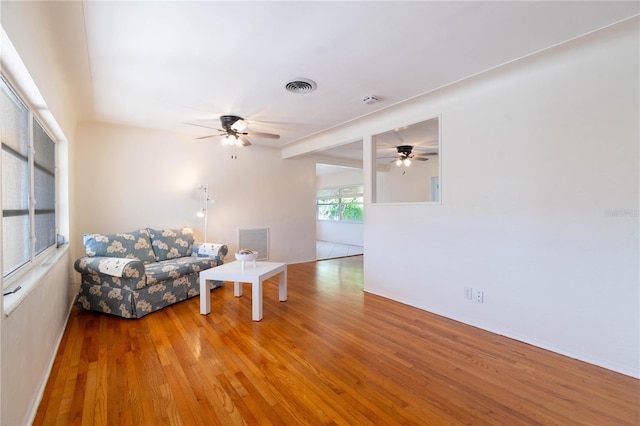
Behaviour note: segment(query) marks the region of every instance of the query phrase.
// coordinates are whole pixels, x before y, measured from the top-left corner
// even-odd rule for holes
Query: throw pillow
[[[171,259],[187,256],[191,256],[194,239],[193,230],[189,227],[185,227],[177,229],[167,229],[159,230],[148,228],[151,237],[152,247],[157,261],[161,261]]]
[[[92,233],[83,235],[85,252],[87,256],[92,257],[98,256],[102,257],[135,258],[140,260],[144,263],[155,262],[155,254],[152,249],[150,235],[147,229],[139,230],[125,233],[109,234],[100,234]]]

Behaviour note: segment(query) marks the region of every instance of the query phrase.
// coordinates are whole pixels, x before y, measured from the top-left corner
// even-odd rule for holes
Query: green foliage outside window
[[[361,196],[360,198],[355,198],[347,199],[343,205],[342,216],[342,220],[353,221],[363,221],[363,204]]]
[[[347,221],[354,222],[363,222],[363,190],[362,186],[348,186],[350,187],[330,188],[321,189],[317,193],[316,203],[317,217],[318,220]]]

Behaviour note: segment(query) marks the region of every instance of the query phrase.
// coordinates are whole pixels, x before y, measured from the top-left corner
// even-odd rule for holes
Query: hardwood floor
[[[363,292],[362,256],[288,266],[288,302],[277,302],[277,277],[266,282],[264,289],[264,320],[251,322],[251,290],[246,287],[242,298],[234,298],[232,282],[211,293],[211,315],[199,315],[199,298],[191,299],[137,320],[127,320],[102,314],[73,310],[34,424],[157,425],[226,425],[415,424],[426,425],[484,424],[640,425],[640,381]]]

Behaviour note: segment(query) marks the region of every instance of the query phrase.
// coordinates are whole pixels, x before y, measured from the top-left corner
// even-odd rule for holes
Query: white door
[[[433,176],[435,177],[431,177],[430,194],[430,201],[433,202],[439,202],[440,198],[440,187],[439,176]]]

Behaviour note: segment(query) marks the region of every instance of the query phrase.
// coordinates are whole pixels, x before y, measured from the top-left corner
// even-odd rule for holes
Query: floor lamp
[[[203,191],[205,195],[204,204],[203,208],[197,212],[197,216],[204,219],[204,243],[207,243],[208,227],[208,207],[209,203],[214,203],[216,200],[211,199],[209,194],[208,185],[200,185],[197,189]]]

